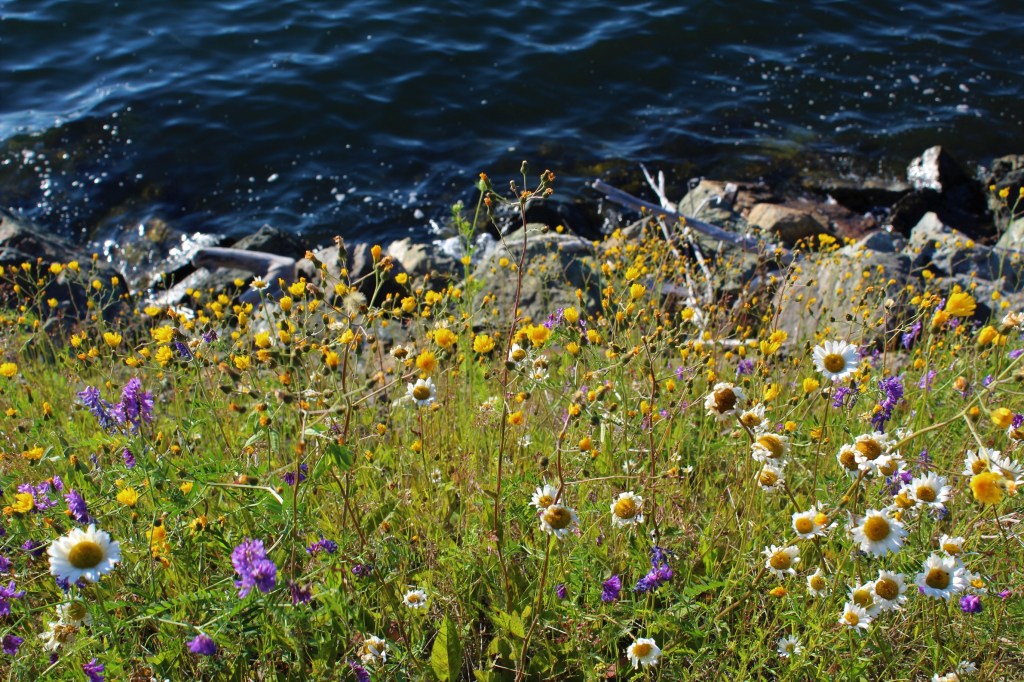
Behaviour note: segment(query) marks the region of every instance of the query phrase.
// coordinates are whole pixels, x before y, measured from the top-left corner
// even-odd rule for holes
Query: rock
[[[542,230],[544,226],[528,224],[525,266],[519,303],[522,314],[539,323],[560,308],[575,306],[595,313],[600,299],[599,283],[601,275],[592,243],[577,236]],[[482,284],[482,289],[474,295],[474,308],[481,305],[484,296],[494,296],[493,300],[487,305],[487,311],[495,309],[507,312],[514,309],[517,277],[513,266],[519,262],[523,240],[523,230],[519,230],[505,237],[505,246],[500,244],[474,271],[473,279]],[[577,288],[583,292],[582,304],[575,294]],[[501,267],[501,258],[508,258],[509,266]]]
[[[542,224],[553,230],[560,224],[567,230],[587,240],[599,240],[603,235],[601,231],[602,221],[596,209],[587,206],[580,202],[567,202],[549,198],[545,199],[534,198],[528,201],[526,207],[526,223]],[[522,228],[523,223],[518,204],[499,204],[494,211],[494,222],[501,234],[508,234]]]
[[[457,273],[461,273],[463,266],[455,256],[439,248],[426,244],[413,242],[410,238],[404,238],[390,243],[385,250],[412,278],[418,280],[425,277],[432,282],[439,282],[443,286],[457,277]]]
[[[912,274],[919,274],[926,269],[941,277],[964,275],[983,280],[1001,280],[999,286],[1008,290],[1016,290],[1022,285],[1022,270],[1019,264],[1019,257],[1016,261],[1007,254],[977,243],[964,234],[944,224],[935,213],[927,213],[913,229],[906,251],[912,259]]]
[[[815,216],[818,221],[828,226],[830,233],[841,239],[858,239],[875,230],[879,227],[878,221],[871,213],[858,214],[834,200],[821,202],[813,202],[806,200],[798,200],[797,207],[804,207]]]
[[[980,185],[964,171],[961,165],[948,152],[937,146],[928,149],[908,165],[907,176],[914,190],[896,203],[893,207],[889,221],[891,229],[907,235],[926,213],[935,212],[944,224],[950,225],[978,241],[993,236],[993,229],[987,214],[987,209]]]
[[[1024,251],[1024,217],[1021,217],[1007,224],[997,243],[996,248],[1017,251]]]
[[[778,328],[787,332],[791,339],[814,339],[816,331],[826,334],[825,338],[874,341],[883,340],[896,331],[909,313],[905,300],[911,258],[901,253],[876,251],[866,246],[873,239],[869,237],[853,245],[844,247],[834,252],[814,254],[794,265],[789,280],[774,296]],[[878,273],[885,276],[889,282],[882,291],[868,282],[878,282]],[[862,276],[865,271],[871,271],[872,275],[869,281]]]
[[[750,225],[771,233],[777,239],[790,246],[803,239],[821,234],[832,234],[830,228],[824,224],[810,211],[805,208],[800,208],[790,205],[762,203],[756,205],[751,209],[747,219]]]
[[[860,240],[861,246],[866,249],[884,253],[894,253],[902,250],[907,246],[907,241],[899,234],[883,231],[878,231],[867,235]]]
[[[264,224],[254,233],[246,236],[233,243],[231,248],[242,249],[252,251],[259,251],[291,257],[297,260],[303,258],[310,245],[298,235],[279,229],[268,224]]]
[[[827,177],[819,180],[812,178],[803,184],[805,189],[812,190],[831,198],[838,203],[857,214],[865,214],[874,212],[881,208],[889,208],[912,189],[909,185],[898,180],[868,177],[840,178]]]
[[[317,274],[316,283],[326,291],[331,291],[336,283],[344,283],[353,287],[362,295],[366,303],[380,305],[387,297],[400,298],[407,295],[407,288],[394,280],[398,275],[406,272],[402,264],[393,259],[391,268],[378,284],[374,271],[374,266],[370,243],[362,242],[347,245],[338,238],[336,245],[320,249],[314,252],[315,259],[326,266],[326,279],[319,276],[322,271],[306,272],[307,279],[312,279],[312,274]],[[342,268],[347,270],[347,276],[341,276]]]
[[[702,179],[699,183],[688,192],[678,203],[677,211],[683,215],[704,221],[725,229],[742,229],[743,218],[735,206],[739,189],[738,185],[730,182],[707,180]]]
[[[979,169],[979,179],[985,192],[988,209],[992,212],[997,233],[1005,234],[1014,218],[1010,211],[1018,200],[1024,187],[1024,155],[1010,155],[995,159],[989,169]],[[1018,212],[1016,217],[1020,218],[1024,212],[1024,202],[1018,206]],[[999,195],[1005,191],[1005,198]]]

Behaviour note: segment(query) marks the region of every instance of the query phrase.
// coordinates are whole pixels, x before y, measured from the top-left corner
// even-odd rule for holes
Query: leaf
[[[343,470],[350,470],[354,460],[354,456],[352,451],[349,447],[336,443],[332,443],[326,447],[326,454],[330,462],[335,466]]]
[[[497,627],[503,631],[513,636],[521,639],[525,638],[525,626],[522,618],[516,613],[506,613],[502,611],[497,611],[492,615],[492,620]]]
[[[457,680],[462,666],[462,647],[459,637],[458,628],[452,620],[446,615],[438,631],[433,644],[431,654],[431,665],[439,680],[446,682]]]

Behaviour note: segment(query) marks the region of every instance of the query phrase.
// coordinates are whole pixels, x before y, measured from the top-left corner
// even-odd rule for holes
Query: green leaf
[[[506,613],[502,611],[497,611],[492,615],[492,620],[497,627],[503,631],[513,636],[521,639],[525,638],[525,626],[522,618],[516,613]]]
[[[325,451],[330,463],[343,470],[350,470],[354,461],[354,456],[352,451],[349,447],[335,443],[331,443],[326,447]]]
[[[459,637],[458,629],[454,622],[446,616],[441,624],[434,641],[431,653],[431,665],[439,680],[446,682],[458,679],[462,663],[462,647]]]

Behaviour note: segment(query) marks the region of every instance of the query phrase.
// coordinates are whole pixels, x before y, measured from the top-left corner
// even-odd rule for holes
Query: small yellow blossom
[[[137,491],[131,487],[126,487],[119,492],[116,497],[117,501],[128,507],[135,507],[139,498]]]

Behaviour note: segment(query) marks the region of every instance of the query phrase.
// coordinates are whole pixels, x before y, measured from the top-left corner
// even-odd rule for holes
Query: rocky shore
[[[1024,155],[1005,156],[972,173],[940,147],[931,147],[908,164],[904,180],[883,185],[837,179],[806,179],[799,190],[780,191],[761,182],[707,179],[696,180],[674,208],[681,214],[757,240],[765,246],[760,254],[743,252],[738,248],[694,231],[682,255],[734,263],[729,273],[717,279],[709,298],[724,302],[754,295],[773,299],[779,311],[778,325],[797,338],[821,323],[816,311],[826,311],[835,320],[843,320],[855,300],[841,285],[869,267],[889,275],[889,288],[877,301],[879,318],[898,325],[901,294],[910,282],[928,282],[975,288],[980,304],[1005,298],[1016,311],[1024,308],[1024,202],[1014,214],[1011,210],[1024,187]],[[203,249],[215,246],[294,259],[293,278],[317,274],[305,256],[309,251],[336,276],[346,265],[352,281],[363,281],[363,295],[373,296],[371,243],[317,245],[267,224],[239,241],[224,245],[204,236],[162,243],[170,228],[155,221],[145,227],[143,245],[150,250],[148,267],[133,266],[128,259],[96,263],[104,278],[118,282],[123,293],[131,292],[160,305],[187,306],[193,291],[245,292],[236,282],[252,280],[253,271],[220,267]],[[594,311],[599,305],[603,240],[616,226],[627,225],[617,239],[632,239],[650,218],[614,204],[596,193],[590,202],[533,201],[527,209],[528,253],[520,306],[525,314],[538,320],[560,307],[581,304]],[[515,278],[501,275],[507,259],[517,261],[523,238],[517,214],[501,211],[478,238],[470,270],[502,307],[513,306]],[[462,244],[454,237],[421,244],[407,238],[381,245],[395,265],[393,273],[406,272],[410,281],[432,289],[458,285],[463,276]],[[25,262],[93,262],[93,254],[85,247],[54,236],[7,213],[0,213],[0,265],[18,267]],[[60,302],[49,313],[70,322],[85,313],[83,286],[57,278],[45,295]],[[800,272],[785,291],[775,289],[788,261],[777,256],[799,245]],[[804,257],[832,240],[843,245],[826,260]],[[981,304],[976,317],[987,317],[992,310]],[[114,302],[106,315],[118,314]]]

